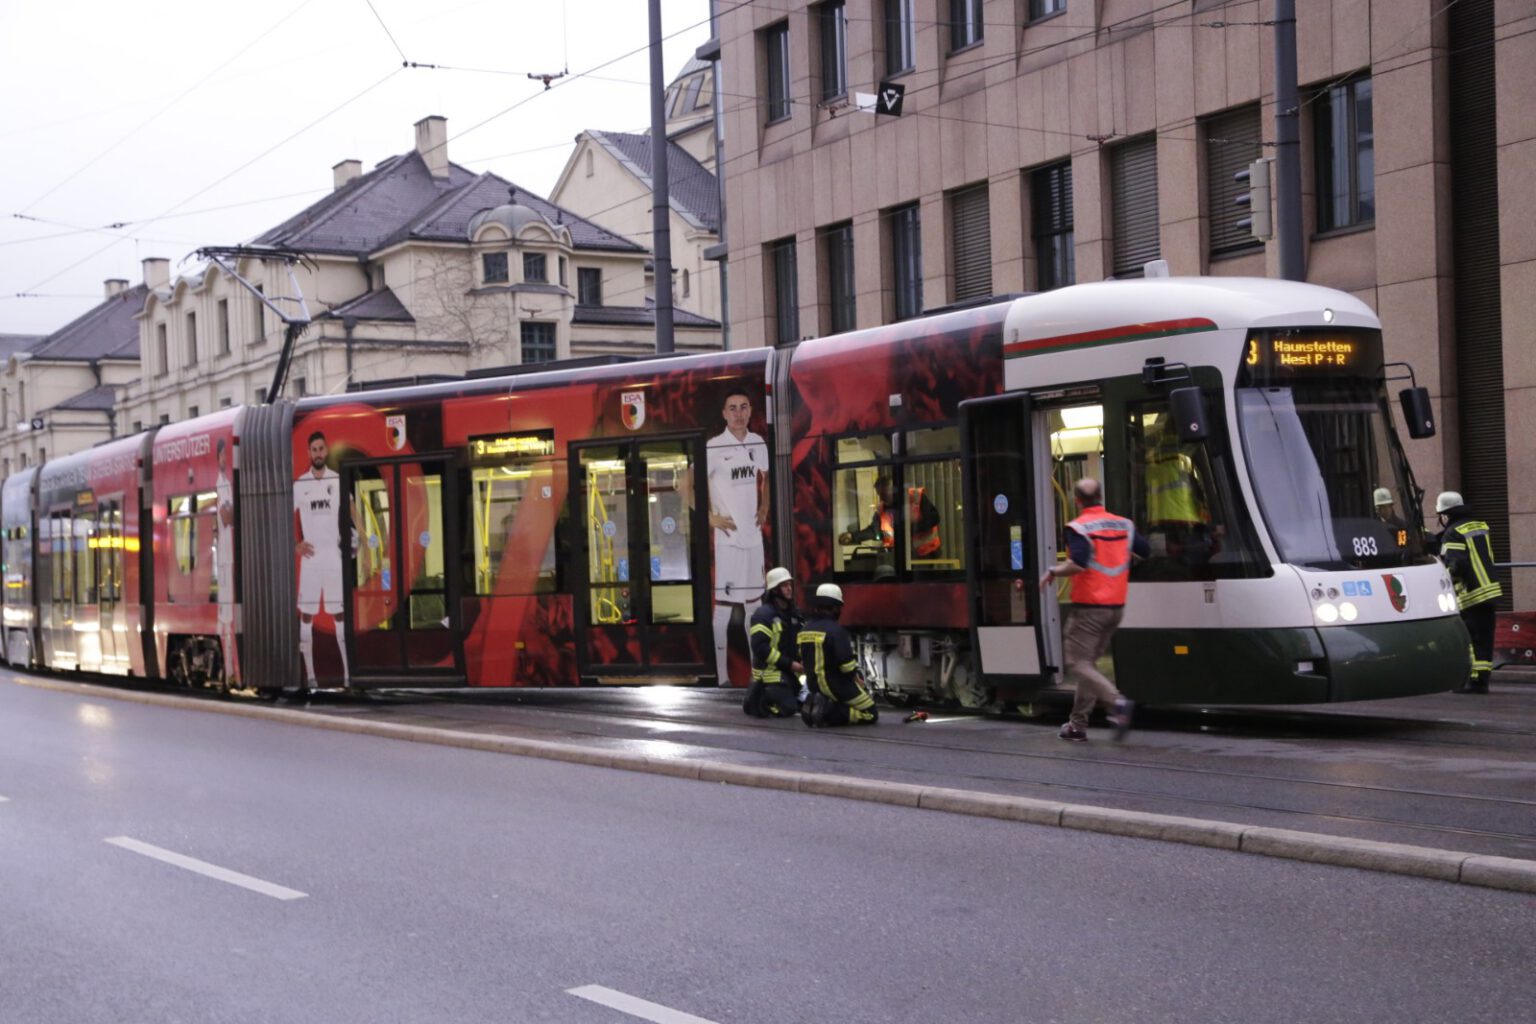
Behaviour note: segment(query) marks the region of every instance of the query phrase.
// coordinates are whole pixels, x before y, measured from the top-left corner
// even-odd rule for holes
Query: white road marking
[[[215,865],[124,836],[107,838],[105,842],[184,869],[281,900],[291,900],[305,898],[307,894]]]
[[[598,985],[588,985],[567,990],[567,993],[599,1004],[632,1016],[659,1024],[715,1024],[715,1022]]]

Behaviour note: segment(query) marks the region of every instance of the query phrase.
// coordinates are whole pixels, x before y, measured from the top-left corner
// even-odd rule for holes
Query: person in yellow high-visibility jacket
[[[1436,496],[1436,514],[1444,527],[1437,538],[1438,550],[1454,581],[1461,616],[1471,638],[1471,675],[1459,692],[1486,694],[1492,667],[1492,656],[1496,619],[1496,600],[1504,593],[1496,575],[1490,528],[1486,522],[1475,519],[1458,492],[1448,491]]]

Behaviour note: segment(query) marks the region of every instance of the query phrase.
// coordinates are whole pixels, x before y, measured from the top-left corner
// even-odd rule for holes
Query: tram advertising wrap
[[[1362,699],[1452,689],[1467,670],[1467,640],[1443,566],[1426,552],[1420,494],[1398,438],[1382,372],[1387,345],[1375,315],[1353,296],[1307,284],[1256,279],[1170,278],[1083,284],[776,348],[516,368],[456,381],[241,407],[148,431],[11,477],[3,486],[6,658],[15,665],[136,675],[272,694],[316,688],[534,686],[657,683],[745,686],[749,674],[745,628],[773,564],[792,568],[801,598],[826,581],[841,586],[862,672],[880,697],[1001,710],[1061,681],[1059,604],[1037,588],[1042,568],[1060,558],[1074,481],[1101,478],[1109,506],[1135,519],[1153,554],[1132,569],[1125,622],[1114,641],[1121,690],[1143,702],[1268,703]]]

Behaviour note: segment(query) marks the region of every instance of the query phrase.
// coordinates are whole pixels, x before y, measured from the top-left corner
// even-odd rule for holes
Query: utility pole
[[[1276,230],[1279,246],[1280,278],[1301,281],[1305,279],[1305,265],[1302,237],[1301,180],[1299,133],[1300,104],[1298,99],[1295,0],[1276,0],[1274,25],[1276,126],[1277,136],[1276,169]]]
[[[649,0],[649,47],[651,83],[651,113],[653,200],[653,259],[655,290],[654,310],[656,334],[656,353],[661,354],[674,352],[674,339],[669,216],[670,210],[664,94],[665,86],[661,24],[661,0]]]

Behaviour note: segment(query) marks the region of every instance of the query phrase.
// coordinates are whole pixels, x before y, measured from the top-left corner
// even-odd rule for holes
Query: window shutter
[[[1156,138],[1151,136],[1120,145],[1111,151],[1112,223],[1114,232],[1113,249],[1113,275],[1118,276],[1141,276],[1144,263],[1159,258],[1160,246],[1156,152]]]
[[[954,192],[950,196],[954,287],[952,301],[990,297],[992,293],[992,273],[990,247],[990,221],[988,187],[985,183]]]

